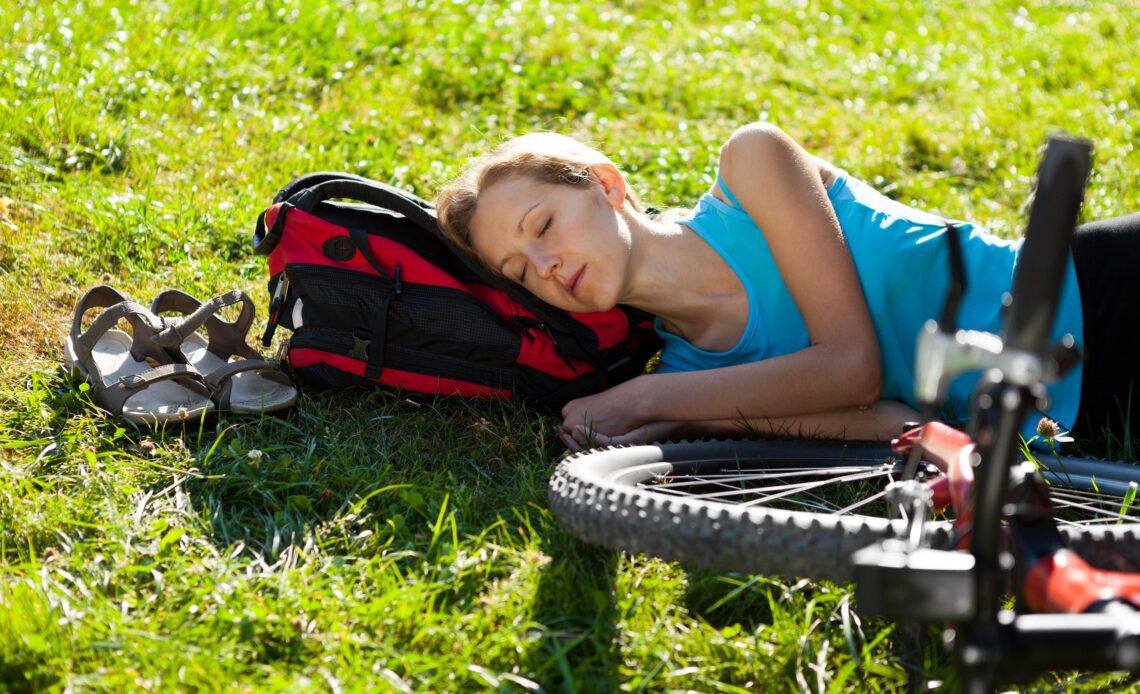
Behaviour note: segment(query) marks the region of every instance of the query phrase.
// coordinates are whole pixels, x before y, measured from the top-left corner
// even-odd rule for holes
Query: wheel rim
[[[1140,466],[1056,457],[1038,461],[1037,469],[1050,486],[1050,497],[1055,509],[1055,517],[1059,525],[1082,526],[1105,525],[1137,521],[1140,517],[1140,506],[1137,502],[1137,486],[1140,479]]]

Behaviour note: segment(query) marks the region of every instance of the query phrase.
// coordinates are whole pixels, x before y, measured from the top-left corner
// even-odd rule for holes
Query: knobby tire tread
[[[848,558],[854,551],[885,538],[903,534],[904,522],[863,516],[841,516],[803,511],[789,511],[760,506],[742,507],[669,496],[599,478],[592,470],[583,475],[583,466],[614,468],[641,462],[683,462],[683,457],[669,455],[670,447],[685,447],[680,451],[697,451],[701,445],[731,444],[722,440],[648,446],[613,446],[576,453],[561,461],[551,479],[549,496],[552,512],[564,529],[581,540],[614,550],[645,554],[713,570],[846,582],[854,577]],[[1136,570],[1140,565],[1140,524],[1126,523],[1118,525],[1060,528],[1070,547],[1099,568]],[[927,525],[926,542],[934,548],[949,548],[953,538],[950,522],[934,522]],[[665,455],[655,455],[657,448],[666,450]],[[831,443],[833,454],[841,449]]]

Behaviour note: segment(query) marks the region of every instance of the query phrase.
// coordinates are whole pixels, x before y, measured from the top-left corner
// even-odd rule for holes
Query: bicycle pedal
[[[905,542],[894,539],[863,548],[850,555],[854,570],[857,603],[860,613],[901,620],[926,622],[959,621],[972,618],[976,610],[975,584],[973,574],[974,558],[970,553],[922,548],[907,551]]]

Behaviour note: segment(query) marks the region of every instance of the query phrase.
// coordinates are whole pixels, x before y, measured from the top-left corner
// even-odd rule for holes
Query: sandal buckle
[[[141,376],[137,374],[131,374],[121,377],[119,383],[120,387],[127,389],[132,389],[137,388],[145,384],[146,380]]]

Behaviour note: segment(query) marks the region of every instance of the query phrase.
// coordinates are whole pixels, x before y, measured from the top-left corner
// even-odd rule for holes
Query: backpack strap
[[[352,174],[336,172],[319,172],[299,177],[280,190],[269,208],[261,213],[257,219],[253,240],[254,249],[258,254],[269,255],[278,243],[289,211],[294,208],[310,214],[321,202],[342,198],[390,210],[402,215],[450,246],[439,228],[432,204],[413,194],[388,185]],[[379,271],[378,265],[366,247],[357,244],[364,256],[373,267]],[[272,228],[266,229],[265,217],[274,207],[278,208]]]
[[[273,199],[273,203],[283,202],[300,190],[317,185],[326,181],[346,179],[366,181],[364,177],[345,172],[314,172],[297,177],[280,189]]]
[[[431,204],[415,195],[386,184],[361,178],[340,178],[323,181],[294,193],[285,201],[308,214],[320,203],[332,199],[348,199],[391,210],[405,216],[418,225],[438,234],[438,222]]]

